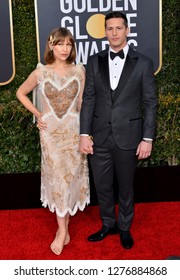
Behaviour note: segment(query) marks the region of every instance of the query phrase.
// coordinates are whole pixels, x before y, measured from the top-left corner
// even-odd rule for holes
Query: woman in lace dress
[[[76,54],[74,40],[69,30],[65,28],[57,28],[52,31],[49,36],[46,45],[44,56],[46,65],[38,64],[36,68],[19,88],[16,94],[21,103],[36,117],[40,132],[41,154],[41,200],[44,207],[48,206],[50,211],[56,213],[58,228],[55,238],[50,247],[53,252],[58,255],[62,252],[64,245],[68,244],[70,240],[68,228],[69,220],[69,216],[75,214],[78,209],[82,211],[89,202],[89,176],[86,156],[82,155],[78,152],[79,138],[79,113],[81,106],[85,75],[84,67],[80,64],[74,65]],[[35,106],[26,95],[36,89],[36,97],[37,101]]]

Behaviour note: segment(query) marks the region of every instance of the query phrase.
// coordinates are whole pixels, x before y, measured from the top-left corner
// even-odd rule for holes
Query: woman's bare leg
[[[68,228],[70,216],[68,213],[66,216],[66,236],[65,240],[64,245],[67,245],[70,241],[70,237]]]
[[[58,229],[56,233],[55,239],[54,240],[50,246],[51,250],[57,255],[60,255],[63,249],[65,242],[67,230],[65,229],[67,229],[66,220],[66,216],[62,218],[57,216]]]

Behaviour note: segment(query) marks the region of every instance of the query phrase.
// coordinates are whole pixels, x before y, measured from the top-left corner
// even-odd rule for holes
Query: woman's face
[[[72,44],[67,36],[66,38],[63,39],[65,40],[62,40],[57,44],[53,46],[50,46],[51,49],[53,49],[53,52],[55,59],[62,61],[66,61],[70,54],[72,49]]]

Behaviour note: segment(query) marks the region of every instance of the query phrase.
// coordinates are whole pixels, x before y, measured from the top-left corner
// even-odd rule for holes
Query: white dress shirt
[[[126,58],[129,48],[128,44],[123,48],[124,54],[124,58],[122,59],[118,56],[117,56],[112,60],[110,57],[110,51],[115,52],[110,46],[109,48],[109,67],[110,85],[112,90],[115,90],[117,86],[123,69]]]

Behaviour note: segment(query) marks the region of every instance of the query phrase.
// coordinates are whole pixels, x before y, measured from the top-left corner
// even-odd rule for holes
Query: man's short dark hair
[[[116,11],[113,11],[115,12],[112,12],[106,15],[105,18],[105,29],[106,27],[106,21],[112,18],[122,18],[124,20],[124,24],[127,28],[128,26],[128,21],[126,15],[120,12]]]

